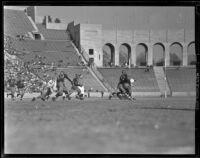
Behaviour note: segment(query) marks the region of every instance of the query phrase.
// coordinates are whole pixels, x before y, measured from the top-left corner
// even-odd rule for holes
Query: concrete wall
[[[187,47],[190,42],[194,41],[194,30],[187,30],[182,29],[178,30],[137,30],[131,31],[111,30],[103,30],[102,41],[102,47],[107,43],[111,43],[115,48],[115,57],[119,59],[119,48],[121,44],[126,43],[131,46],[131,60],[130,64],[136,65],[136,49],[137,45],[141,43],[145,44],[148,48],[148,57],[147,61],[148,65],[152,65],[153,63],[153,45],[156,43],[160,43],[164,45],[165,53],[165,62],[166,66],[170,66],[170,45],[176,42],[180,43],[183,47],[183,56],[182,63],[185,67],[188,64],[187,61],[188,60]],[[118,59],[115,59],[115,65],[119,65]]]
[[[103,66],[103,46],[109,43],[113,45],[115,50],[115,65],[119,65],[119,53],[121,44],[126,44],[130,46],[131,50],[130,61],[130,65],[136,65],[136,61],[137,47],[141,43],[147,46],[147,65],[153,65],[153,46],[157,43],[161,43],[164,47],[164,57],[165,65],[168,66],[170,65],[170,48],[173,43],[176,42],[180,43],[183,48],[182,51],[182,65],[187,67],[188,63],[188,55],[187,50],[188,46],[194,39],[194,30],[186,30],[182,29],[176,30],[133,30],[135,31],[129,30],[102,30],[102,25],[98,24],[80,24],[80,27],[76,27],[76,36],[75,33],[75,27],[73,22],[68,24],[68,29],[72,36],[79,48],[82,46],[89,55],[89,49],[94,49],[94,55],[90,55],[90,57],[93,57],[96,65],[100,67]]]
[[[81,47],[83,47],[88,54],[90,58],[94,58],[94,61],[97,66],[102,66],[103,59],[102,48],[102,25],[98,24],[80,24],[80,43]],[[89,55],[89,49],[93,49],[94,50],[94,54],[93,55]]]
[[[50,29],[61,30],[66,30],[68,25],[69,24],[61,23],[47,23],[46,28],[46,29]]]
[[[27,15],[31,17],[34,22],[36,22],[36,7],[34,6],[30,6],[26,8],[26,11]]]

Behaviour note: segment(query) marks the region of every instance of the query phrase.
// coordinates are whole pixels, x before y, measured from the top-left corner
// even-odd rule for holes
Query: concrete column
[[[147,55],[148,59],[147,65],[153,65],[153,47],[151,43],[149,43],[147,44],[148,48],[148,57]]]
[[[183,66],[187,66],[188,64],[188,57],[187,48],[187,44],[185,43],[181,44],[183,45]]]
[[[136,44],[132,44],[131,47],[131,62],[135,67],[136,65]]]
[[[169,66],[170,64],[170,44],[168,43],[163,44],[165,45],[165,66]]]
[[[119,65],[119,45],[117,44],[115,44],[115,65]]]

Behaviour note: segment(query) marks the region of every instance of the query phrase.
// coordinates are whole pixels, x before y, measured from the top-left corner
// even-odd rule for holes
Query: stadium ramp
[[[171,96],[171,91],[166,77],[165,73],[163,69],[163,67],[159,67],[155,66],[153,68],[157,82],[161,93],[161,95],[165,96],[163,95]]]
[[[110,91],[106,86],[105,86],[101,80],[94,71],[91,67],[87,66],[88,65],[88,61],[86,56],[85,56],[86,54],[83,49],[83,53],[80,53],[80,52],[77,48],[73,42],[71,42],[72,45],[76,51],[76,52],[80,57],[81,55],[82,60],[87,67],[88,70],[96,80],[101,86],[103,89],[103,91],[107,91],[105,92]]]
[[[20,10],[4,9],[4,32],[7,36],[8,35],[15,37],[18,35],[29,35],[29,33],[33,31],[37,31],[26,14],[25,13],[25,12]]]

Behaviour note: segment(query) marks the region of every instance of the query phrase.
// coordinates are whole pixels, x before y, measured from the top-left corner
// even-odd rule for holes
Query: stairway
[[[154,71],[157,82],[162,96],[166,95],[165,94],[165,92],[167,96],[171,96],[171,91],[169,87],[169,85],[167,81],[167,78],[165,78],[165,74],[163,68],[164,67],[158,67],[154,66]]]
[[[108,89],[97,75],[93,69],[87,66],[88,71],[91,73],[91,74],[97,81],[102,87],[104,90],[105,91],[110,91]],[[71,44],[74,48],[75,49],[77,54],[80,55],[81,55],[82,58],[85,65],[87,65],[87,61],[89,60],[89,57],[87,57],[85,52],[81,53],[79,51],[73,42],[71,42]],[[83,50],[84,52],[84,49]]]

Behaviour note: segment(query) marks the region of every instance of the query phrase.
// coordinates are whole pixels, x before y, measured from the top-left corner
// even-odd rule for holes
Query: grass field
[[[5,101],[5,153],[28,154],[62,154],[85,153],[102,153],[107,154],[114,153],[151,154],[163,154],[167,153],[172,154],[193,154],[195,151],[195,97],[163,98],[137,98],[136,102],[124,101],[116,99],[111,100],[98,98],[87,98],[83,101],[73,99],[69,101],[58,101],[54,102],[50,101],[44,102],[42,101],[30,102],[30,98],[23,101]]]

